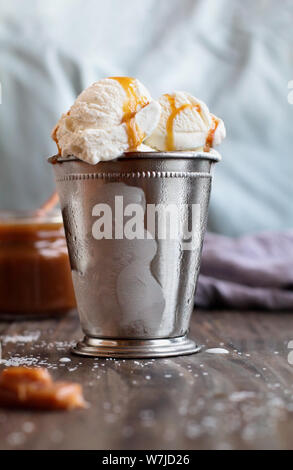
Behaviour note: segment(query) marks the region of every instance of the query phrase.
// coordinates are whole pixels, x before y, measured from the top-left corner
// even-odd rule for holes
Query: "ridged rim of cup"
[[[173,152],[128,152],[123,154],[116,159],[104,161],[99,162],[101,163],[114,162],[116,161],[138,159],[175,159],[173,158],[182,159],[198,159],[209,160],[215,162],[221,161],[221,154],[213,154],[205,152],[181,152],[175,151]],[[86,163],[74,156],[63,157],[56,155],[47,159],[51,163],[63,163],[76,161]]]

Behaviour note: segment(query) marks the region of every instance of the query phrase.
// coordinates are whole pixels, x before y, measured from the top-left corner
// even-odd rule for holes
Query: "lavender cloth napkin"
[[[229,238],[225,236],[207,233],[204,243],[201,268],[195,302],[197,306],[206,308],[213,307],[220,307],[244,309],[257,308],[271,310],[284,310],[293,309],[293,230],[281,233],[266,233],[244,236],[240,238]]]

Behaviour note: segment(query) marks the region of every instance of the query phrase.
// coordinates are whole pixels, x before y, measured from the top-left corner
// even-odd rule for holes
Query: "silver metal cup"
[[[86,336],[73,350],[77,354],[89,356],[134,358],[175,356],[199,351],[200,347],[187,337],[190,319],[194,305],[194,296],[199,269],[203,237],[206,226],[213,164],[220,159],[207,153],[161,153],[138,153],[132,152],[114,161],[90,165],[73,157],[66,159],[52,157],[49,161],[53,164],[63,217],[78,309],[82,328]]]

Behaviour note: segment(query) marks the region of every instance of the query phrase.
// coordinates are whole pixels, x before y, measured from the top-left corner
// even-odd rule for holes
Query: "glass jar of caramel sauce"
[[[0,211],[0,317],[21,316],[32,317],[44,315],[61,315],[76,307],[69,261],[62,220],[60,213],[56,212],[40,216],[35,213],[23,212],[12,212]]]

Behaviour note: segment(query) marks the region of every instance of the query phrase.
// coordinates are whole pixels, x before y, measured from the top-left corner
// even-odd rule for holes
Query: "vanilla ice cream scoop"
[[[52,137],[55,141],[60,155],[64,157],[73,155],[82,160],[91,164],[95,164],[103,160],[115,159],[124,152],[138,149],[142,143],[155,129],[159,123],[161,107],[157,102],[153,100],[145,87],[136,79],[128,77],[114,77],[103,79],[94,83],[80,94],[67,114],[63,114],[52,133]]]
[[[171,94],[164,94],[159,100],[161,107],[161,116],[158,124],[150,136],[145,139],[145,144],[156,150],[163,151],[202,151],[209,152],[212,147],[219,145],[226,136],[226,132],[224,124],[222,120],[211,114],[206,104],[186,92],[175,92]]]

